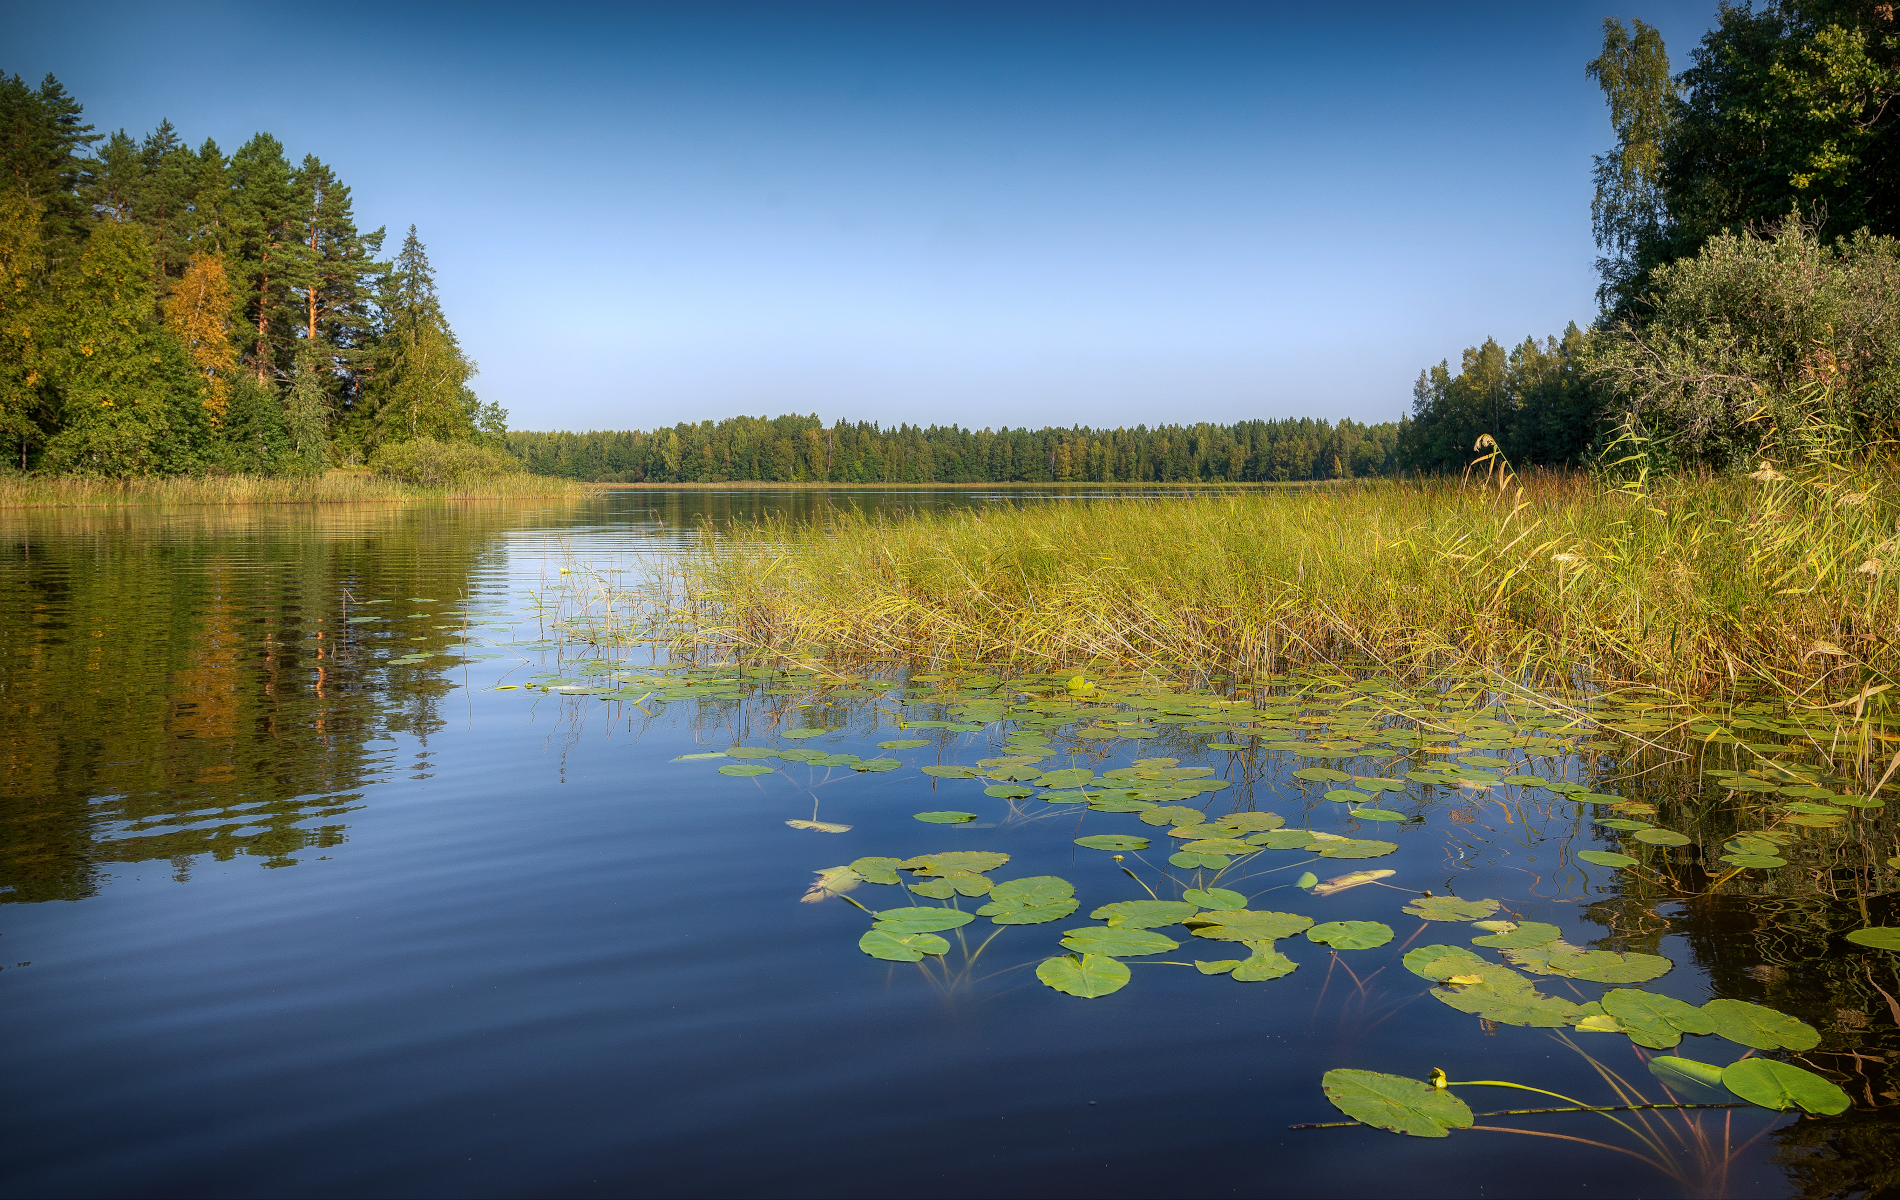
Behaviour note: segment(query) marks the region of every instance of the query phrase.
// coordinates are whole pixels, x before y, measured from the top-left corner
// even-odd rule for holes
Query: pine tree
[[[299,306],[291,287],[302,275],[307,254],[298,234],[299,204],[281,142],[260,132],[230,159],[226,214],[230,239],[226,263],[234,276],[246,330],[246,359],[261,384],[288,373]]]

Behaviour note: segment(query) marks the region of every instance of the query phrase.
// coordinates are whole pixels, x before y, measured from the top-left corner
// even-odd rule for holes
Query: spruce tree
[[[260,132],[230,159],[226,218],[231,240],[226,262],[236,280],[244,327],[245,358],[261,384],[288,374],[294,345],[299,303],[291,288],[302,275],[307,253],[299,236],[297,195],[281,142]]]
[[[477,436],[477,418],[486,414],[467,384],[477,371],[459,345],[442,312],[431,266],[413,225],[396,260],[383,277],[378,301],[381,317],[359,436],[365,447],[426,436],[444,440],[468,440]]]

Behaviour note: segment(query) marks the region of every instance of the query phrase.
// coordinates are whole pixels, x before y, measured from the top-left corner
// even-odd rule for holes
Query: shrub
[[[427,436],[406,441],[384,444],[371,454],[367,465],[377,476],[425,487],[449,487],[471,480],[520,473],[522,469],[520,462],[504,451],[468,442],[443,442]]]

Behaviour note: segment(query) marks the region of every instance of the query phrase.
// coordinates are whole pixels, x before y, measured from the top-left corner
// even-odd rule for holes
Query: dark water
[[[1073,812],[1021,810],[913,768],[994,754],[993,732],[941,735],[884,775],[797,767],[753,781],[674,756],[769,736],[767,702],[664,706],[655,719],[614,700],[491,690],[562,668],[523,599],[572,558],[625,563],[666,551],[703,519],[848,505],[895,508],[1040,502],[1017,493],[617,493],[569,509],[494,506],[0,515],[0,901],[6,1195],[1677,1195],[1859,1195],[1894,1187],[1893,1025],[1837,945],[1765,916],[1761,897],[1688,902],[1621,894],[1612,879],[1560,867],[1576,819],[1470,806],[1401,829],[1399,853],[1373,862],[1409,888],[1498,897],[1581,945],[1641,927],[1640,947],[1678,963],[1649,989],[1697,1002],[1721,995],[1775,1004],[1869,1063],[1864,1110],[1823,1121],[1742,1109],[1703,1114],[1698,1136],[1734,1152],[1725,1167],[1673,1179],[1615,1149],[1493,1130],[1416,1140],[1359,1128],[1289,1132],[1289,1124],[1340,1119],[1318,1088],[1329,1067],[1514,1080],[1603,1103],[1606,1087],[1580,1055],[1540,1028],[1481,1029],[1397,965],[1411,922],[1398,891],[1367,885],[1318,901],[1288,889],[1253,905],[1392,923],[1398,940],[1339,960],[1303,940],[1281,943],[1300,971],[1250,986],[1171,966],[1140,967],[1122,992],[1083,1002],[1038,985],[1031,970],[1094,904],[1143,896],[1106,854],[1076,851]],[[1001,849],[1013,875],[1056,874],[1075,882],[1084,910],[1057,925],[1007,928],[967,971],[876,962],[856,948],[869,919],[843,902],[798,903],[814,872],[855,856]],[[837,712],[843,730],[813,745],[875,757],[896,705],[860,699]],[[1516,1128],[1640,1149],[1598,1116],[1518,1120]],[[1214,800],[1299,815],[1312,801],[1247,779]],[[1648,1084],[1625,1038],[1572,1036],[1616,1071]],[[923,826],[913,812],[976,808],[976,826]],[[1479,1111],[1525,1107],[1535,1097],[1471,1090]],[[1089,815],[1084,832],[1126,832],[1133,818]],[[854,826],[835,836],[785,826],[811,817]],[[1173,748],[1127,745],[1096,770]],[[1893,991],[1891,960],[1871,956],[1868,978]]]

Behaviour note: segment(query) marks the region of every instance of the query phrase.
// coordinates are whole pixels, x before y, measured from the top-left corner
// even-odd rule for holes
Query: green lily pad
[[[953,851],[915,856],[898,864],[899,869],[908,870],[924,876],[954,876],[968,874],[983,874],[993,870],[1009,861],[1010,856],[1004,853],[984,851]]]
[[[1112,796],[1092,796],[1089,801],[1092,810],[1100,812],[1119,813],[1145,813],[1155,806],[1154,801],[1122,796]]]
[[[1251,845],[1270,850],[1299,849],[1311,845],[1315,840],[1312,834],[1306,830],[1280,829],[1251,835],[1245,839]]]
[[[1636,953],[1625,954],[1598,950],[1587,950],[1571,954],[1551,955],[1543,968],[1545,973],[1600,983],[1637,983],[1660,977],[1673,968],[1673,961],[1661,956]]]
[[[1606,1013],[1616,1018],[1633,1042],[1652,1049],[1666,1049],[1677,1046],[1683,1033],[1703,1035],[1714,1032],[1715,1020],[1701,1008],[1676,999],[1639,990],[1618,988],[1606,993],[1601,1002]]]
[[[1107,920],[1109,926],[1134,929],[1151,929],[1178,923],[1200,911],[1196,903],[1152,900],[1142,901],[1137,900],[1112,903],[1098,908],[1090,914],[1091,918]]]
[[[1229,889],[1209,888],[1207,889],[1188,889],[1183,892],[1184,900],[1201,908],[1219,910],[1244,909],[1247,902],[1247,896]]]
[[[856,761],[848,764],[852,770],[861,773],[878,773],[897,769],[903,765],[900,760],[883,758]]]
[[[952,894],[973,897],[987,894],[992,889],[992,883],[987,877],[979,875],[961,875],[949,878],[931,879],[911,884],[909,890],[916,895],[937,899],[948,899]]]
[[[987,777],[1007,784],[1014,783],[1025,783],[1038,780],[1044,773],[1041,768],[1031,765],[1007,765],[989,769]]]
[[[1229,973],[1243,961],[1235,958],[1211,961],[1194,960],[1194,965],[1199,972],[1204,975],[1215,975]]]
[[[1196,869],[1203,868],[1217,870],[1223,870],[1231,865],[1231,859],[1223,854],[1180,851],[1170,855],[1168,860],[1171,865],[1185,869]]]
[[[1329,801],[1340,803],[1359,804],[1372,799],[1365,793],[1348,789],[1334,789],[1325,793],[1324,798]]]
[[[1810,1049],[1819,1043],[1819,1035],[1811,1026],[1771,1008],[1743,1001],[1725,998],[1708,1001],[1702,1008],[1715,1022],[1714,1033],[1730,1041],[1759,1050],[1785,1049],[1798,1051]]]
[[[970,923],[974,919],[971,914],[950,908],[925,906],[882,910],[877,913],[874,928],[901,935],[948,930]]]
[[[1386,822],[1404,821],[1408,818],[1403,814],[1392,810],[1376,808],[1356,808],[1349,810],[1349,815],[1357,819]]]
[[[920,768],[921,772],[926,775],[939,778],[960,779],[982,778],[982,772],[974,768],[954,765],[933,765]]]
[[[1044,773],[1035,780],[1039,786],[1051,789],[1060,789],[1082,787],[1094,778],[1094,772],[1086,768],[1068,768]]]
[[[1734,866],[1746,869],[1772,869],[1787,865],[1787,860],[1775,855],[1741,854],[1728,854],[1721,856],[1721,860]]]
[[[898,881],[896,870],[900,860],[887,857],[862,857],[849,864],[850,869],[855,872],[868,883],[885,885],[895,885]]]
[[[1255,947],[1255,951],[1249,958],[1238,963],[1228,974],[1238,982],[1259,982],[1283,977],[1297,969],[1299,964],[1266,944]]]
[[[1060,944],[1065,948],[1083,954],[1099,954],[1120,957],[1140,956],[1168,951],[1179,947],[1178,942],[1163,935],[1145,929],[1090,926],[1066,931]]]
[[[894,739],[877,742],[878,749],[894,750],[918,748],[929,745],[928,739]]]
[[[1204,912],[1188,920],[1195,936],[1216,940],[1252,942],[1279,940],[1301,932],[1313,925],[1312,918],[1299,914],[1270,911],[1254,911],[1243,909],[1224,909]]]
[[[1671,1093],[1687,1102],[1700,1103],[1727,1102],[1731,1095],[1722,1083],[1722,1068],[1713,1065],[1674,1056],[1655,1056],[1648,1061],[1648,1069]]]
[[[1310,767],[1292,772],[1294,778],[1315,782],[1328,782],[1347,783],[1353,780],[1352,775],[1331,768],[1319,767]]]
[[[1457,976],[1473,976],[1502,985],[1507,982],[1526,991],[1532,987],[1531,982],[1510,968],[1493,962],[1463,947],[1433,944],[1416,948],[1403,956],[1402,963],[1412,973],[1433,982],[1444,982]]]
[[[718,768],[719,774],[740,777],[750,777],[773,773],[774,768],[753,764],[740,763],[723,766]]]
[[[1129,835],[1091,835],[1075,839],[1075,844],[1082,847],[1115,852],[1139,851],[1147,849],[1150,844],[1148,839],[1142,837]]]
[[[1224,742],[1209,742],[1204,744],[1204,749],[1234,752],[1243,751],[1247,748],[1243,745]]]
[[[1241,855],[1255,853],[1259,848],[1245,841],[1229,838],[1210,837],[1196,839],[1185,842],[1180,848],[1187,853],[1196,854]]]
[[[1694,844],[1692,839],[1678,832],[1657,828],[1638,830],[1634,835],[1635,840],[1653,845],[1668,846],[1680,846]]]
[[[1064,993],[1084,998],[1095,998],[1115,992],[1127,984],[1131,976],[1130,969],[1114,957],[1100,954],[1087,954],[1080,957],[1066,956],[1046,960],[1037,967],[1036,977],[1047,986]]]
[[[1045,792],[1039,798],[1046,803],[1059,804],[1087,804],[1091,797],[1088,793],[1078,790],[1065,791]]]
[[[1498,910],[1500,902],[1494,899],[1463,900],[1454,896],[1427,896],[1413,899],[1401,911],[1428,921],[1467,922],[1488,918]]]
[[[1517,786],[1533,786],[1540,787],[1545,786],[1547,781],[1539,777],[1525,774],[1515,774],[1502,777],[1497,782]]]
[[[779,756],[779,750],[761,747],[735,746],[724,752],[728,757],[740,759],[767,759]]]
[[[827,729],[814,729],[808,728],[783,731],[779,736],[789,739],[806,739],[823,736],[834,731]]]
[[[1034,795],[1034,789],[1014,784],[997,784],[984,789],[986,795],[997,798],[1010,799],[1026,798]]]
[[[1745,1058],[1722,1069],[1722,1084],[1741,1098],[1765,1108],[1784,1111],[1797,1106],[1815,1115],[1836,1115],[1845,1111],[1851,1106],[1850,1098],[1842,1089],[1819,1075],[1790,1064],[1763,1058]]]
[[[1576,853],[1575,857],[1580,860],[1601,866],[1616,868],[1632,867],[1638,864],[1639,860],[1628,855],[1613,852],[1596,850],[1584,850]]]
[[[1219,827],[1223,831],[1223,836],[1252,832],[1274,831],[1285,826],[1285,819],[1272,812],[1250,811],[1231,813],[1209,823],[1210,827]]]
[[[1640,832],[1654,829],[1653,825],[1646,822],[1622,818],[1600,818],[1596,823],[1612,829],[1627,832]]]
[[[913,814],[913,819],[923,822],[935,824],[958,824],[977,820],[977,814],[957,811],[932,811]]]
[[[990,902],[977,909],[977,914],[990,917],[997,925],[1046,923],[1069,915],[1080,906],[1075,899],[1073,885],[1059,877],[1039,876],[1007,881],[997,885],[990,891]]]
[[[1323,840],[1317,839],[1306,847],[1308,851],[1330,859],[1362,859],[1379,857],[1393,853],[1399,848],[1396,843],[1367,839],[1357,839]]]
[[[678,756],[672,761],[683,761],[718,758],[724,758],[729,756],[724,752],[705,752]]]
[[[1139,818],[1144,824],[1155,826],[1170,825],[1179,826],[1203,823],[1206,819],[1205,814],[1199,810],[1182,806],[1155,806],[1151,805],[1141,811]]]
[[[1892,951],[1900,951],[1900,927],[1869,927],[1852,931],[1844,935],[1847,941],[1877,949]]]
[[[1561,935],[1561,929],[1554,925],[1538,922],[1524,922],[1505,932],[1474,938],[1472,944],[1501,949],[1514,949],[1544,945],[1558,939]]]
[[[1331,921],[1306,929],[1306,937],[1315,943],[1329,944],[1335,948],[1345,950],[1367,949],[1386,944],[1393,938],[1393,930],[1383,923],[1367,921]]]
[[[1451,1093],[1422,1082],[1393,1075],[1354,1069],[1333,1069],[1324,1074],[1322,1085],[1327,1098],[1348,1116],[1364,1124],[1396,1133],[1422,1137],[1445,1137],[1451,1129],[1469,1128],[1475,1121],[1467,1104]]]
[[[1488,979],[1478,984],[1433,988],[1431,995],[1451,1007],[1498,1023],[1543,1028],[1558,1028],[1575,1025],[1587,1016],[1579,1006],[1569,1001],[1545,996],[1531,989]]]
[[[945,939],[929,933],[906,933],[875,928],[861,936],[859,947],[864,953],[877,958],[892,961],[918,962],[926,955],[940,955],[948,952],[949,944]]]
[[[1355,776],[1352,780],[1353,785],[1360,790],[1371,792],[1383,791],[1387,792],[1402,793],[1408,788],[1404,780],[1380,777],[1361,777]]]

